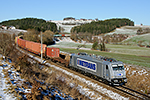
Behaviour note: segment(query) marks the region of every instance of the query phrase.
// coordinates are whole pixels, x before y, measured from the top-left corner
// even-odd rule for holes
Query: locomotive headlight
[[[114,82],[118,82],[118,80],[114,80]]]
[[[124,79],[124,82],[127,82],[127,79]]]

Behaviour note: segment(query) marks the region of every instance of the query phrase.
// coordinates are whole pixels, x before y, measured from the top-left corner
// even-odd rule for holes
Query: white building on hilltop
[[[73,27],[85,24],[90,23],[93,21],[97,21],[99,20],[85,19],[77,19],[77,20],[73,18],[72,19],[68,19],[56,21],[51,20],[46,22],[51,22],[56,23],[57,27],[57,28],[60,32],[64,33],[67,32],[65,33],[70,33],[72,28]]]

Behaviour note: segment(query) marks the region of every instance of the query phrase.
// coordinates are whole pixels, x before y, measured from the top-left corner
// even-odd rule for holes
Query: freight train
[[[59,57],[59,48],[49,47],[47,47],[44,43],[42,47],[43,52],[42,52],[45,56],[50,58],[55,62],[59,62],[65,64],[65,66],[68,66],[74,68],[92,76],[102,80],[103,81],[108,83],[112,85],[125,85],[126,82],[127,84],[126,72],[124,68],[124,66],[123,62],[115,60],[115,59],[103,57],[101,56],[92,56],[85,53],[71,54],[69,62],[68,62],[64,60]],[[41,54],[41,45],[42,44],[29,41],[24,40],[17,37],[15,39],[15,43],[20,47],[25,49],[36,54]]]

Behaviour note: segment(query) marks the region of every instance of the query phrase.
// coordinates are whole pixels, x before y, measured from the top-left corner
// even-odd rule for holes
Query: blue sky
[[[84,18],[89,19],[93,19],[97,18],[100,20],[108,19],[113,18],[128,18],[133,21],[137,24],[150,25],[150,0],[0,0],[0,10],[1,8],[0,15],[0,22],[8,20],[25,18],[28,17],[36,18],[40,18],[46,20],[63,20],[63,18],[68,17],[73,17],[77,19]]]

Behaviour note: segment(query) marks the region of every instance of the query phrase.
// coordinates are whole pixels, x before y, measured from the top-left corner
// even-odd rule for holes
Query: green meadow
[[[150,45],[150,33],[141,35],[136,35],[138,29],[141,28],[150,28],[150,26],[127,26],[119,28],[112,32],[107,34],[128,34],[134,37],[131,37],[125,40],[121,43],[119,44],[129,44],[127,45],[122,45],[106,44],[107,52],[104,52],[96,50],[90,50],[92,48],[92,44],[85,44],[84,48],[85,48],[84,50],[77,50],[72,48],[76,48],[81,45],[83,45],[80,43],[68,42],[61,42],[53,46],[60,48],[61,51],[63,51],[71,53],[85,52],[89,54],[101,55],[102,56],[114,58],[117,60],[121,61],[127,64],[129,64],[141,66],[146,67],[150,67],[150,48],[143,47],[139,47],[138,44],[145,45],[145,46]],[[87,47],[89,49],[87,50],[85,50]]]
[[[140,53],[137,55],[136,54],[138,53],[134,52],[134,50],[132,47],[131,50],[133,50],[127,53],[124,53],[125,50],[126,52],[126,50],[122,48],[124,47],[120,48],[123,49],[123,52],[120,50],[119,51],[117,47],[117,50],[120,52],[116,52],[118,53],[111,51],[113,52],[106,52],[91,50],[80,50],[72,49],[64,48],[60,48],[61,51],[63,51],[71,53],[85,52],[89,54],[101,55],[102,56],[106,57],[115,58],[117,60],[121,61],[126,64],[130,64],[135,65],[146,67],[150,67],[150,54],[149,57],[146,57],[140,54]],[[144,54],[143,48],[140,52],[141,52]],[[150,49],[148,50],[149,52],[150,50]],[[115,47],[114,45],[113,47]]]

